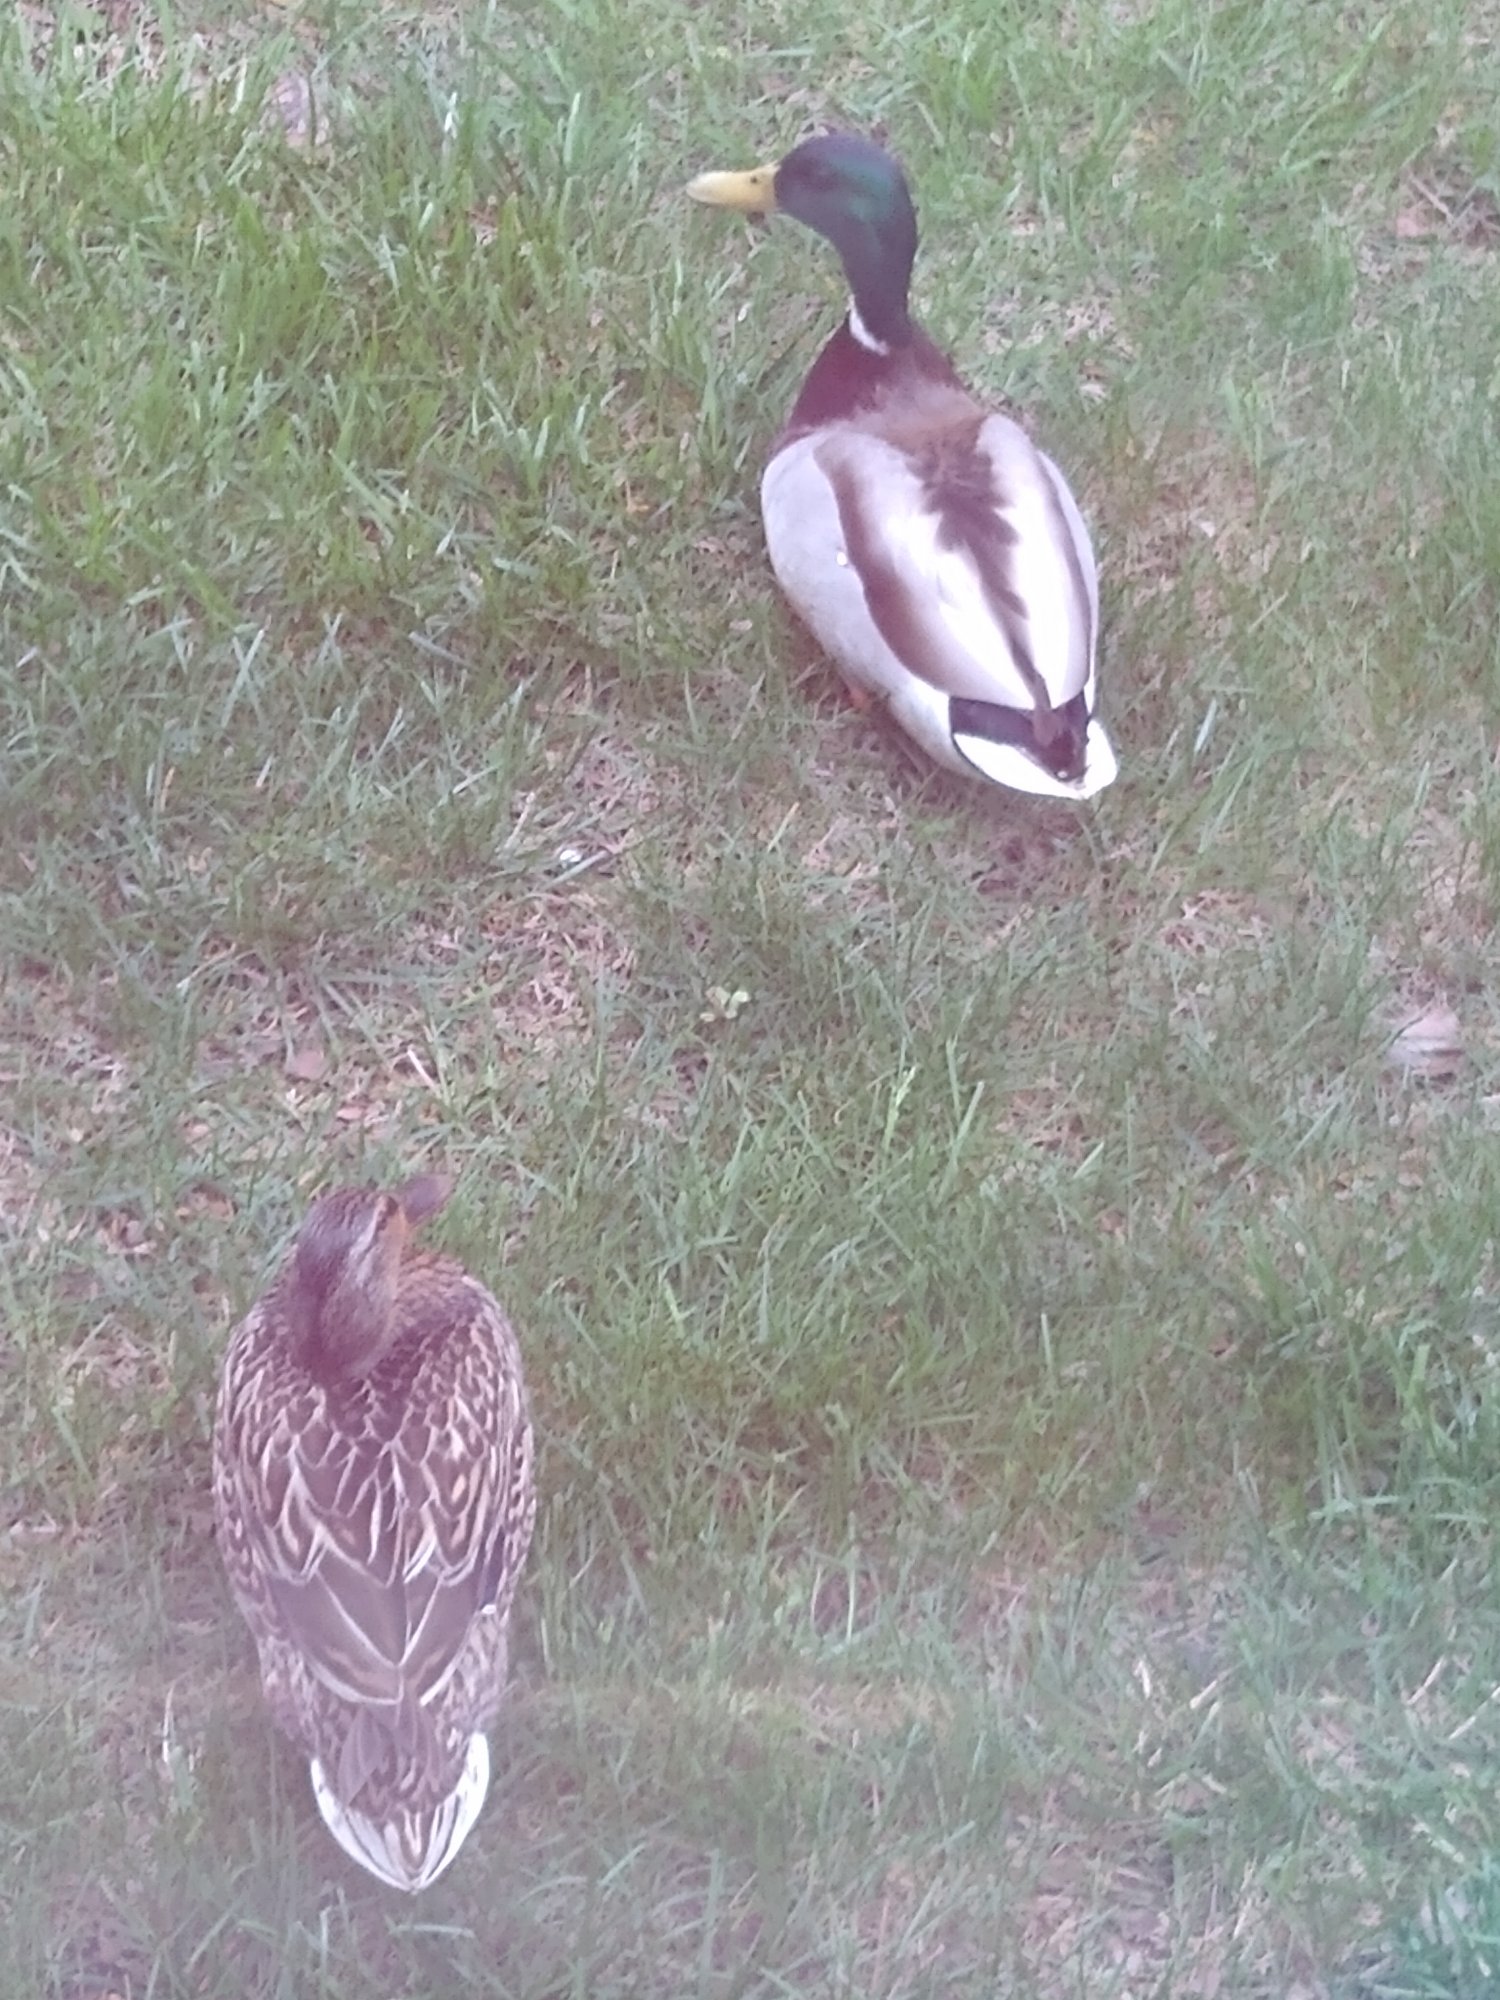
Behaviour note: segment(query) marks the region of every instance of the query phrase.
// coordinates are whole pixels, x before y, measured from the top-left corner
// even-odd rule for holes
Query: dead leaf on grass
[[[294,1081],[312,1083],[321,1081],[328,1071],[328,1060],[326,1052],[322,1046],[317,1044],[305,1044],[292,1050],[285,1059],[285,1074]]]
[[[1425,239],[1440,233],[1442,225],[1439,218],[1428,208],[1412,206],[1399,211],[1395,219],[1394,232],[1398,239],[1405,240]]]
[[[706,990],[704,1007],[699,1014],[699,1021],[704,1024],[712,1024],[720,1022],[733,1022],[752,997],[748,990],[741,988],[729,989],[721,985],[712,985]]]
[[[236,1212],[233,1200],[219,1188],[206,1182],[197,1182],[185,1190],[173,1209],[176,1219],[183,1222],[201,1219],[216,1222],[231,1220]]]
[[[1414,1079],[1433,1082],[1448,1080],[1457,1075],[1466,1059],[1460,1024],[1454,1011],[1442,1002],[1436,1002],[1401,1022],[1387,1047],[1387,1061]]]
[[[266,104],[267,122],[279,131],[290,147],[306,149],[312,145],[314,133],[314,108],[310,81],[302,71],[290,70],[279,75],[269,93]]]

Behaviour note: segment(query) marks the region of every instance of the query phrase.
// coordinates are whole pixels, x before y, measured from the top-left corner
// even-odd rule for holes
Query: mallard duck
[[[935,762],[1025,793],[1076,800],[1091,797],[1116,777],[1117,759],[1096,713],[1098,577],[1087,528],[1061,472],[1010,417],[987,409],[965,387],[950,360],[909,317],[909,281],[918,241],[915,212],[902,169],[884,149],[856,135],[830,134],[801,143],[774,167],[698,176],[686,190],[695,201],[752,213],[786,212],[828,239],[840,255],[852,295],[846,316],[819,353],[769,457],[760,492],[769,557],[783,591],[862,703],[872,695]]]
[[[232,1335],[224,1361],[213,1445],[217,1536],[234,1597],[255,1638],[264,1693],[275,1720],[307,1753],[315,1801],[330,1832],[350,1857],[389,1886],[413,1892],[430,1885],[455,1857],[484,1803],[491,1768],[485,1731],[498,1712],[507,1676],[509,1613],[535,1520],[531,1430],[517,1339],[497,1300],[454,1259],[409,1248],[410,1233],[447,1200],[449,1181],[421,1175],[392,1193],[362,1186],[328,1192],[311,1207],[284,1267]]]

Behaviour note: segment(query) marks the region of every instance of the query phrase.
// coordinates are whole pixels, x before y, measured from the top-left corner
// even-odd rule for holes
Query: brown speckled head
[[[303,1366],[324,1382],[353,1379],[368,1373],[387,1349],[392,1337],[401,1266],[412,1231],[440,1208],[451,1192],[452,1182],[443,1175],[421,1175],[410,1180],[394,1193],[369,1187],[334,1189],[315,1202],[298,1235],[289,1270],[288,1315]]]

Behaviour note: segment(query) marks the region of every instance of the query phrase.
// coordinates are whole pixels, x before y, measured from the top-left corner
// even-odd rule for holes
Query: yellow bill
[[[774,185],[777,168],[775,164],[746,171],[722,171],[703,173],[689,183],[685,191],[691,199],[706,204],[753,214],[768,215],[776,211]]]

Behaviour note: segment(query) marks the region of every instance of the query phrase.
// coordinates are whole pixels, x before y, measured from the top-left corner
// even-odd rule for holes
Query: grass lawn
[[[150,2000],[777,2000],[1483,2000],[1500,1988],[1500,1270],[1491,1239],[1500,1204],[1500,0],[945,2],[938,10],[654,0],[500,6],[17,0],[0,43],[0,1993]],[[434,1234],[493,1284],[521,1327],[538,1420],[542,1501],[489,1806],[451,1874],[410,1903],[354,1872],[319,1826],[299,1758],[273,1734],[211,1544],[207,1431],[222,1344],[323,1184],[425,1170],[459,1178]],[[978,388],[1018,405],[1077,486],[1102,558],[1105,712],[1124,772],[1090,809],[1040,805],[930,774],[844,699],[777,599],[757,526],[759,461],[841,300],[832,254],[793,223],[755,231],[681,198],[696,170],[756,164],[827,123],[883,132],[909,164],[924,224],[917,306]]]

